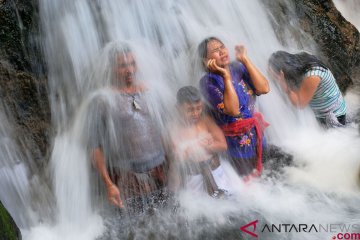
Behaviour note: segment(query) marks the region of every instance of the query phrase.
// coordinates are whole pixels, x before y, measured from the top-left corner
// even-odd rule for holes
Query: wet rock
[[[42,69],[41,56],[37,39],[39,37],[38,14],[37,6],[39,2],[36,0],[2,0],[0,3],[0,60],[5,60],[11,64],[14,69],[31,72],[35,71],[38,72]]]
[[[1,110],[5,112],[10,122],[14,128],[14,135],[20,146],[23,146],[30,151],[31,157],[40,164],[46,155],[49,147],[50,111],[46,87],[46,79],[36,78],[31,74],[26,72],[16,70],[8,63],[0,61],[0,88]]]
[[[264,153],[263,160],[264,174],[268,177],[275,177],[280,176],[283,172],[283,170],[285,167],[293,165],[293,156],[277,146],[269,144],[266,149]]]
[[[36,169],[46,164],[44,160],[49,148],[50,108],[48,101],[47,84],[44,75],[44,63],[41,55],[39,38],[40,36],[39,31],[38,0],[2,0],[0,3],[0,101],[0,109],[5,112],[9,121],[14,129],[14,135],[19,145],[25,150],[30,150],[31,158],[35,160],[38,166],[34,166]]]
[[[13,240],[22,239],[21,233],[19,229],[16,225],[16,224],[10,215],[0,201],[0,239],[3,240]]]
[[[281,42],[286,45],[289,39],[296,42],[299,48],[308,49],[314,44],[319,52],[319,56],[330,67],[336,78],[340,89],[344,92],[349,86],[353,85],[355,80],[360,78],[360,35],[356,28],[344,18],[336,8],[332,1],[328,0],[295,0],[291,1],[283,0],[267,1],[263,1],[269,10],[269,15],[276,33]]]

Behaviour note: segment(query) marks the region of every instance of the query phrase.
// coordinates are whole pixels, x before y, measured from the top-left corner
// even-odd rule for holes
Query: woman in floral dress
[[[269,85],[267,80],[250,60],[247,55],[245,47],[240,45],[235,47],[235,55],[237,61],[230,62],[229,52],[221,40],[213,36],[202,41],[197,49],[207,73],[200,79],[200,87],[201,91],[208,103],[214,118],[225,134],[228,146],[228,154],[234,167],[240,175],[244,176],[259,175],[262,170],[262,155],[264,142],[263,135],[264,128],[268,125],[263,119],[260,113],[255,112],[254,106],[255,102],[255,95],[265,94],[269,92]]]

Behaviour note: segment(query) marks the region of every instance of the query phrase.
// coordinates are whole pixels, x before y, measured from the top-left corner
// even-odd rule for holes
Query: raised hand
[[[239,62],[244,62],[246,60],[247,56],[247,50],[244,45],[236,45],[235,48],[235,54],[236,60],[241,61]]]

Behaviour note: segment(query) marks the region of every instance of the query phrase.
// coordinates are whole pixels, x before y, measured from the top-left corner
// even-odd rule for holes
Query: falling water
[[[352,23],[357,29],[360,29],[360,20],[358,14],[360,10],[360,5],[358,1],[354,0],[348,0],[344,1],[338,0],[334,0],[336,7],[348,21]]]
[[[0,185],[2,192],[0,195],[0,200],[14,218],[14,220],[19,227],[29,227],[30,213],[28,207],[30,206],[29,201],[30,194],[29,190],[28,169],[25,164],[26,160],[17,147],[17,143],[13,140],[12,129],[11,130],[5,117],[1,112],[0,117],[1,121],[0,132],[0,153],[1,157],[0,162]]]
[[[145,217],[150,222],[142,221],[126,225],[125,220],[112,212],[117,212],[106,202],[106,196],[100,191],[103,187],[89,159],[84,140],[91,132],[88,127],[90,99],[110,82],[111,68],[106,50],[109,45],[125,41],[133,48],[138,62],[139,76],[155,93],[149,101],[155,110],[154,115],[164,130],[165,122],[175,115],[174,96],[179,87],[189,84],[196,85],[201,75],[200,62],[196,55],[196,47],[202,39],[208,36],[219,36],[234,55],[233,46],[240,42],[248,48],[248,54],[261,71],[266,74],[268,57],[273,51],[283,48],[277,39],[267,18],[266,10],[258,0],[248,1],[229,0],[221,2],[214,0],[201,1],[181,0],[166,1],[154,0],[129,1],[45,0],[40,2],[40,12],[44,35],[43,44],[47,61],[52,117],[56,135],[49,166],[55,199],[54,220],[23,220],[20,211],[11,210],[22,230],[25,239],[121,239],[131,235],[134,239],[160,238],[195,239],[199,238],[214,239],[240,239],[240,226],[255,220],[262,224],[355,224],[359,222],[358,202],[360,198],[358,185],[360,162],[359,138],[355,122],[345,128],[326,131],[319,128],[310,109],[299,111],[292,108],[276,84],[270,82],[272,92],[259,98],[257,106],[271,125],[267,130],[267,139],[271,143],[294,155],[294,166],[284,167],[281,177],[265,177],[260,180],[245,184],[237,177],[231,167],[224,163],[226,172],[231,178],[235,194],[231,200],[214,200],[201,195],[182,193],[179,198],[182,207],[177,217],[167,212],[162,213],[156,212],[153,216]],[[307,233],[260,233],[258,228],[258,234],[265,239],[330,239],[337,232]],[[14,185],[26,178],[26,170],[21,164],[11,167],[13,172],[19,171],[25,177],[5,178]],[[348,94],[347,98],[351,113],[358,111],[358,95]],[[18,205],[29,206],[27,193],[18,189],[28,189],[26,180],[16,189],[25,194],[19,197],[26,202]],[[7,150],[6,146],[15,147],[15,142],[0,148],[13,153],[17,150]],[[289,39],[289,48],[296,50]],[[25,162],[19,157],[17,162]],[[0,166],[4,170],[10,166]]]

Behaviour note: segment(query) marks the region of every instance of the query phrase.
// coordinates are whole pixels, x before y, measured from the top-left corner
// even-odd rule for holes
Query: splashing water
[[[299,111],[292,108],[277,85],[270,81],[271,93],[258,98],[258,107],[271,125],[266,132],[268,141],[294,155],[294,165],[284,168],[281,177],[270,177],[265,174],[264,178],[245,184],[234,172],[228,164],[224,162],[226,172],[232,180],[232,187],[235,191],[231,199],[215,200],[201,194],[197,195],[182,192],[179,197],[181,208],[176,216],[169,212],[158,212],[146,217],[127,219],[108,205],[101,183],[91,164],[83,138],[91,135],[91,129],[87,128],[89,101],[95,92],[110,83],[111,70],[106,46],[122,41],[130,44],[136,56],[140,77],[154,92],[149,99],[154,115],[161,128],[165,129],[165,122],[175,115],[175,93],[179,87],[190,84],[197,85],[201,75],[201,63],[196,55],[196,47],[203,38],[214,35],[220,37],[234,55],[233,46],[240,42],[247,47],[249,56],[262,72],[266,74],[267,60],[272,52],[282,48],[273,31],[262,4],[258,0],[248,1],[229,0],[221,3],[215,0],[201,1],[182,0],[164,1],[100,1],[72,0],[62,1],[44,0],[40,4],[42,26],[45,34],[43,44],[48,65],[50,96],[53,124],[57,131],[50,162],[56,207],[54,219],[43,222],[32,220],[32,225],[20,224],[25,239],[118,239],[131,237],[135,239],[161,238],[192,239],[204,238],[209,239],[241,239],[240,226],[259,219],[257,234],[265,239],[329,239],[341,231],[316,233],[297,232],[277,233],[261,232],[263,224],[354,224],[359,222],[359,174],[360,162],[359,137],[356,124],[352,123],[346,128],[325,131],[318,126],[311,111],[307,109]],[[357,112],[358,93],[349,93],[346,97],[351,115]],[[15,217],[21,215],[14,210]],[[15,182],[11,177],[7,177],[11,182]]]
[[[334,0],[336,7],[348,21],[352,23],[357,29],[360,29],[360,20],[358,16],[359,11],[360,9],[360,5],[358,1],[354,0],[340,1],[342,0]]]
[[[3,193],[0,196],[0,200],[14,218],[14,220],[19,227],[29,227],[30,213],[28,209],[30,193],[28,189],[30,184],[28,178],[28,170],[24,162],[26,162],[25,156],[22,155],[12,137],[12,129],[10,129],[5,116],[0,112],[1,125],[0,126],[0,153],[1,157],[0,162],[0,187]]]

